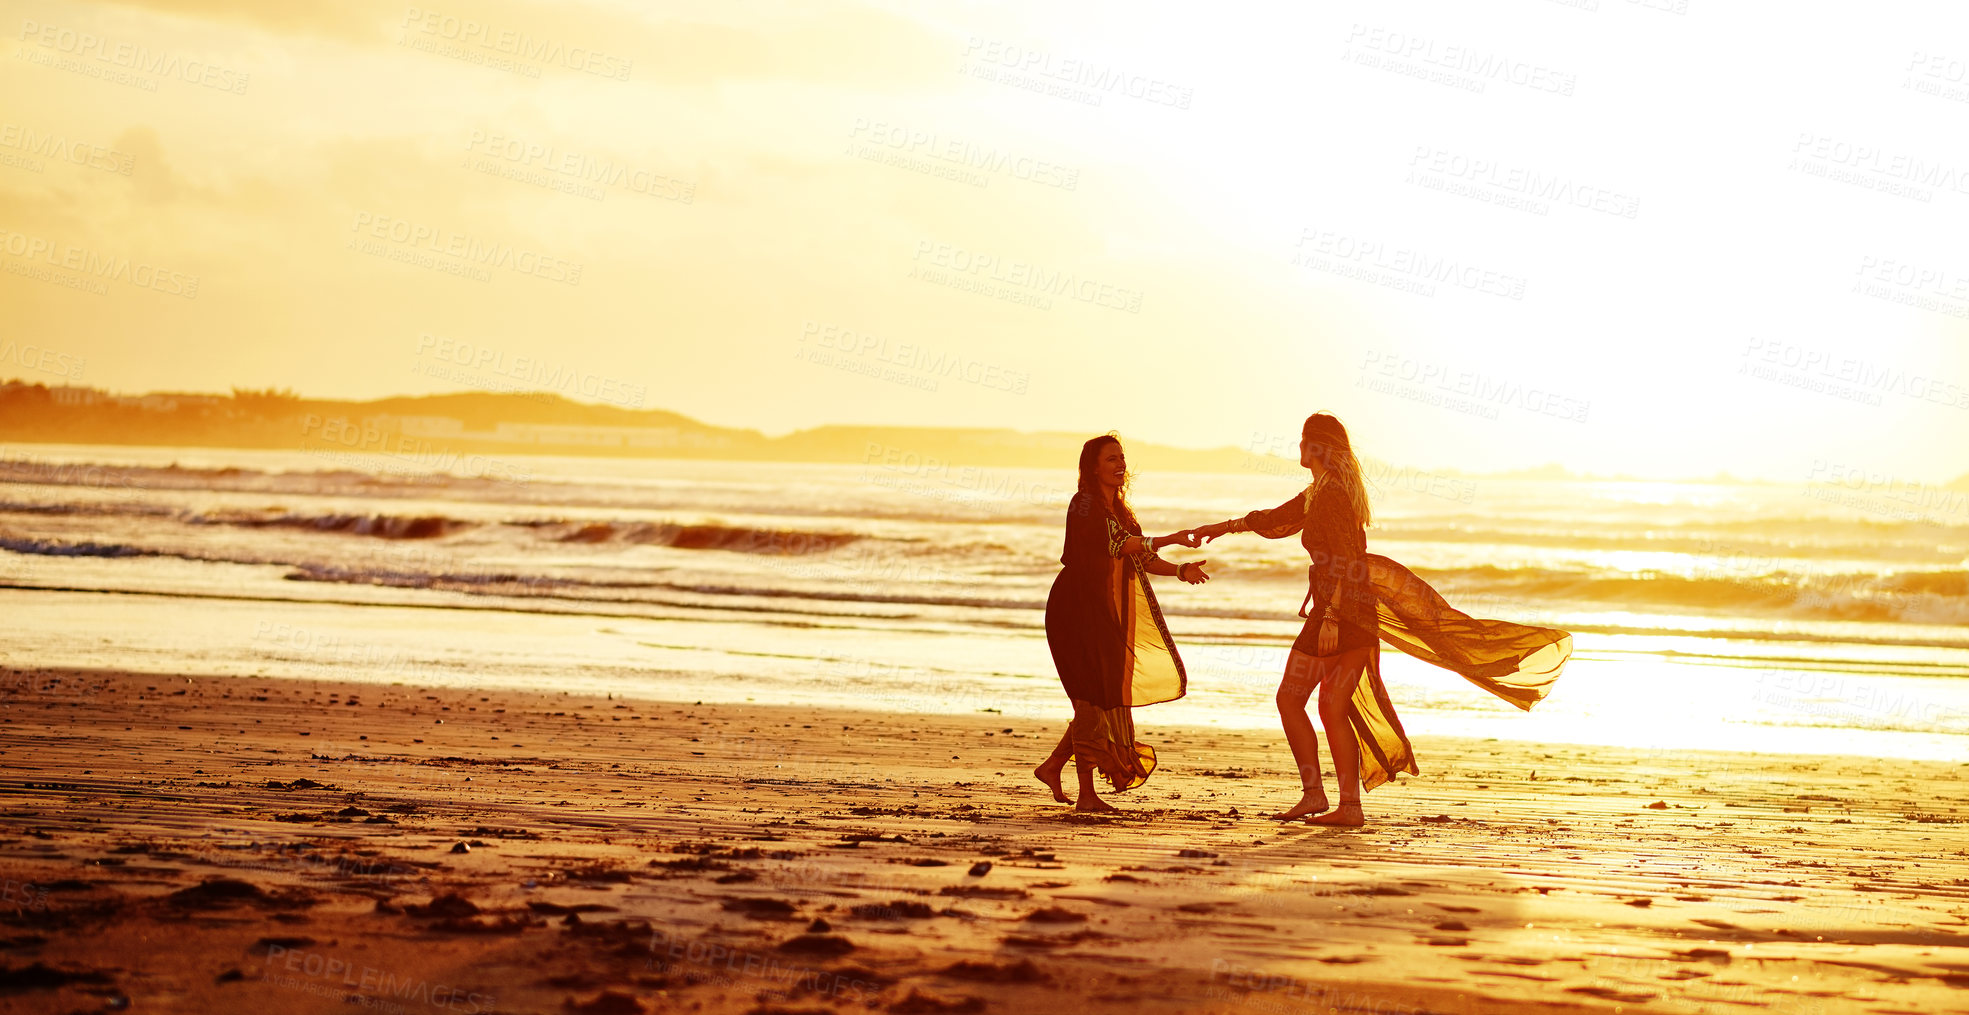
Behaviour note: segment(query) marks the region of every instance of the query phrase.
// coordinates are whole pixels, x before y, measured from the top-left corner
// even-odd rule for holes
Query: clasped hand
[[[1198,547],[1220,536],[1227,534],[1230,530],[1224,521],[1207,525],[1178,531],[1165,538],[1171,541],[1192,548]]]

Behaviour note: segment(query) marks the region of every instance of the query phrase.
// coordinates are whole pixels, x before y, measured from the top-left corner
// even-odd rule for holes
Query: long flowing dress
[[[1118,792],[1143,784],[1156,766],[1154,749],[1135,740],[1131,708],[1180,698],[1186,691],[1186,674],[1146,576],[1145,565],[1156,556],[1151,552],[1123,553],[1125,540],[1141,534],[1139,526],[1116,518],[1101,501],[1078,492],[1069,503],[1061,570],[1050,590],[1045,617],[1047,641],[1063,686],[1070,698],[1093,706],[1093,710],[1078,710],[1070,732],[1076,764],[1094,766]]]
[[[1293,648],[1317,655],[1317,627],[1329,603],[1340,635],[1338,652],[1369,648],[1366,666],[1349,702],[1349,723],[1359,743],[1362,789],[1371,790],[1402,772],[1418,774],[1413,751],[1386,692],[1379,668],[1378,638],[1412,656],[1458,674],[1525,711],[1547,694],[1571,653],[1571,635],[1564,631],[1472,617],[1453,608],[1427,583],[1393,559],[1366,552],[1364,531],[1339,485],[1322,480],[1274,509],[1249,512],[1243,520],[1250,530],[1271,539],[1299,533],[1310,558],[1307,602],[1300,611],[1308,620]]]

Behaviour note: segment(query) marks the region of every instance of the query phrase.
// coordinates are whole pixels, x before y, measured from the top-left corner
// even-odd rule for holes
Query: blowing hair
[[[1327,471],[1324,481],[1336,484],[1345,496],[1360,525],[1366,528],[1371,522],[1370,505],[1360,465],[1345,428],[1337,417],[1324,411],[1308,416],[1301,433],[1313,444],[1312,451],[1325,464]]]
[[[1085,441],[1079,456],[1077,489],[1086,504],[1093,508],[1105,507],[1100,483],[1095,474],[1100,456],[1107,444],[1121,445],[1117,435],[1112,431]],[[1132,531],[1140,532],[1139,523],[1126,501],[1126,493],[1133,474],[1128,474],[1115,494],[1113,515]]]

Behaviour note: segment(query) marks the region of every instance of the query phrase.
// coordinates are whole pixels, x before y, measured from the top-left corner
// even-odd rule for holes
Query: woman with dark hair
[[[1366,553],[1364,528],[1371,522],[1370,508],[1358,460],[1342,423],[1323,411],[1305,420],[1299,462],[1311,471],[1313,484],[1280,506],[1190,530],[1192,538],[1203,542],[1231,532],[1251,531],[1270,539],[1298,534],[1311,559],[1308,592],[1299,614],[1307,620],[1292,647],[1275,701],[1302,781],[1302,800],[1273,818],[1339,826],[1362,826],[1361,793],[1390,780],[1398,770],[1417,775],[1412,749],[1388,698],[1379,670],[1378,638],[1418,658],[1454,671],[1525,710],[1547,693],[1571,652],[1568,632],[1471,617],[1452,608],[1426,583],[1391,558]],[[1340,791],[1339,807],[1330,814],[1321,775],[1317,736],[1305,708],[1315,689]]]
[[[1061,571],[1051,587],[1045,617],[1048,644],[1060,678],[1074,708],[1074,719],[1053,752],[1033,772],[1059,802],[1075,802],[1077,811],[1115,811],[1095,793],[1096,770],[1119,792],[1141,785],[1155,768],[1154,749],[1135,740],[1131,708],[1180,698],[1186,691],[1186,675],[1146,577],[1151,574],[1175,576],[1192,585],[1207,581],[1201,560],[1176,566],[1154,555],[1159,546],[1194,543],[1180,534],[1146,537],[1125,498],[1129,477],[1121,442],[1111,433],[1086,441],[1079,456],[1078,489],[1068,507]],[[1069,756],[1076,762],[1079,787],[1077,802],[1062,789],[1061,774]]]

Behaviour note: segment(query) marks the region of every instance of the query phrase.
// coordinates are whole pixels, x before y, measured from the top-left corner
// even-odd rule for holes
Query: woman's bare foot
[[[1342,801],[1338,807],[1330,813],[1305,819],[1307,824],[1333,827],[1360,827],[1364,825],[1364,817],[1360,803],[1356,801]]]
[[[1051,789],[1053,797],[1057,802],[1068,803],[1074,803],[1073,799],[1064,792],[1061,777],[1064,766],[1050,767],[1044,763],[1032,770],[1035,777]]]
[[[1077,812],[1118,812],[1118,808],[1114,807],[1091,793],[1085,793],[1075,807]]]
[[[1289,809],[1269,816],[1274,820],[1289,821],[1328,811],[1329,805],[1324,789],[1321,787],[1306,791],[1299,802]]]

